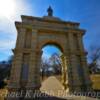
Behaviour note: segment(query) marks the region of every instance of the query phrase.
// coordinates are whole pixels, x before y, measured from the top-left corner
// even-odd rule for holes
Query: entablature
[[[60,26],[62,27],[58,26],[52,26],[48,25],[50,26],[46,25],[34,24],[35,25],[28,24],[21,22],[15,22],[16,28],[19,29],[20,28],[33,29],[40,31],[38,32],[43,31],[41,32],[46,31],[50,32],[53,31],[51,32],[65,33],[77,33],[75,34],[79,33],[83,35],[85,32],[85,30],[81,29],[71,28]]]

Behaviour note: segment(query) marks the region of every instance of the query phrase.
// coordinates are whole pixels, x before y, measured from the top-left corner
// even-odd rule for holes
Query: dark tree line
[[[13,56],[12,56],[7,60],[9,61],[1,61],[0,64],[0,88],[4,88],[5,84],[6,85],[8,84],[4,81],[8,79],[9,79],[10,75],[10,72],[12,64]]]
[[[60,57],[57,53],[53,53],[55,54],[52,54],[50,58],[47,60],[46,60],[42,58],[40,70],[41,70],[41,74],[43,75],[43,74],[48,76],[52,75],[56,75],[61,74],[61,64]],[[90,74],[100,74],[100,47],[96,47],[92,46],[89,51],[88,56],[88,62],[89,60],[88,66]],[[0,88],[3,88],[6,84],[4,80],[7,79],[9,79],[10,75],[11,68],[12,66],[13,56],[12,56],[6,61],[1,61],[0,64]]]
[[[88,65],[90,73],[91,74],[100,74],[100,47],[95,46],[91,46],[90,49],[88,56],[88,59],[90,62]]]

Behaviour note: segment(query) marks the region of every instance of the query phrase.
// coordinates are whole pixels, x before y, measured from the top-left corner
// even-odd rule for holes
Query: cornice
[[[60,20],[49,20],[49,18],[41,17],[37,17],[31,16],[21,15],[21,17],[22,21],[26,20],[24,19],[34,21],[35,20],[43,22],[55,23],[62,24],[66,25],[67,24],[79,26],[81,24],[77,22],[66,21]],[[56,18],[55,16],[54,18]],[[53,17],[52,16],[52,18],[53,18]]]
[[[38,30],[40,32],[48,31],[49,32],[53,32],[64,33],[68,32],[73,33],[79,33],[83,35],[85,35],[83,34],[87,31],[86,30],[82,29],[73,28],[61,27],[63,26],[59,27],[61,26],[53,26],[49,25],[48,27],[48,25],[44,25],[34,24],[35,25],[28,24],[21,22],[15,22],[15,25],[17,29],[21,28],[32,29]]]

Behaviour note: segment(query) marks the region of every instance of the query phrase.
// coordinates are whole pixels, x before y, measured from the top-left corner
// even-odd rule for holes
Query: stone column
[[[24,45],[24,40],[25,42],[24,38],[25,40],[25,28],[20,28],[22,27],[18,28],[17,32],[18,30],[18,33],[16,45],[16,47],[14,51],[14,58],[11,71],[10,84],[9,82],[8,88],[19,88],[20,87],[20,83],[19,85],[20,81],[20,77],[22,64],[22,55],[23,57],[22,51],[23,53],[22,49]]]
[[[87,90],[90,90],[91,88],[91,84],[89,72],[86,59],[85,55],[86,57],[85,53],[82,39],[82,35],[80,34],[78,34],[78,39],[80,52],[81,64],[82,64],[81,68],[82,67],[84,74],[83,72],[84,76],[84,80]]]
[[[67,74],[66,72],[67,76],[67,81],[66,79],[67,83],[66,81],[68,88],[69,92],[72,91],[73,91],[73,86],[72,88],[73,80],[72,67],[71,65],[70,58],[68,54],[69,53],[65,54],[66,56],[66,62],[67,66],[66,64],[67,70]]]
[[[68,35],[69,48],[69,49],[71,53],[71,54],[75,52],[75,47],[74,40],[73,33],[69,32]]]
[[[19,92],[20,88],[21,88],[20,83],[21,71],[22,63],[23,55],[22,51],[23,53],[22,48],[24,47],[25,35],[25,28],[19,27],[17,30],[18,33],[16,45],[14,52],[14,59],[13,60],[11,72],[10,81],[8,84],[8,92],[9,90],[8,94],[11,92],[17,92],[15,93]],[[7,100],[16,100],[20,98],[16,98],[8,97]]]
[[[91,91],[91,86],[92,84],[90,78],[89,70],[87,64],[86,58],[84,54],[82,57],[81,55],[81,61],[84,74],[84,79],[85,81],[84,82],[86,87],[86,91]]]
[[[37,63],[36,65],[38,66],[35,68],[36,74],[36,78],[37,76],[36,83],[39,87],[40,89],[41,83],[41,79],[40,72],[41,62],[41,58],[43,51],[42,51],[38,49],[38,51],[36,51],[36,55],[37,61],[36,59]]]
[[[39,60],[41,57],[40,52],[37,47],[38,43],[37,39],[38,41],[37,36],[37,31],[32,29],[32,36],[31,47],[31,51],[32,49],[30,56],[29,72],[28,81],[26,88],[29,89],[33,89],[31,88],[36,89],[38,89],[40,86],[40,75],[39,77],[40,73],[40,69],[38,65],[39,62],[40,64]]]
[[[67,89],[68,87],[68,73],[67,66],[68,68],[67,63],[67,59],[65,53],[63,56],[62,54],[60,58],[61,58],[62,71],[62,83],[64,87],[64,89]]]
[[[17,41],[16,44],[16,48],[19,49],[23,48],[24,47],[25,37],[26,29],[24,28],[18,28],[17,32],[18,31]]]
[[[78,73],[77,68],[78,64],[77,63],[77,58],[76,53],[74,40],[73,33],[69,33],[68,35],[69,43],[69,48],[70,56],[69,54],[70,58],[70,63],[72,78],[74,80],[70,80],[74,83],[72,83],[73,89],[73,91],[80,91],[80,87],[81,83],[80,82]]]
[[[20,77],[21,73],[22,61],[22,55],[21,51],[20,53],[16,51],[15,50],[15,54],[12,66],[10,79],[10,83],[8,84],[8,88],[11,89],[19,89],[20,87]]]
[[[73,79],[73,85],[74,91],[81,91],[80,87],[81,85],[81,84],[78,72],[78,67],[77,69],[78,66],[77,59],[76,55],[70,55],[70,59],[72,68],[72,73],[73,77],[72,75]]]
[[[32,50],[35,50],[37,46],[38,42],[38,35],[37,30],[33,29],[32,30],[32,35],[31,46]]]
[[[41,85],[40,80],[40,66],[41,60],[40,62],[41,57],[41,53],[38,51],[33,50],[35,51],[31,52],[30,64],[29,69],[28,83],[26,87],[28,89],[33,89],[31,88],[35,89],[39,89],[40,87],[40,83]]]
[[[79,48],[80,52],[84,52],[84,48],[82,38],[82,34],[80,33],[77,35]]]

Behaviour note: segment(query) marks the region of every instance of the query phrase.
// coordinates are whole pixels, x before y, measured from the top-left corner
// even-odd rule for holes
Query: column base
[[[27,90],[39,90],[41,86],[41,84],[37,84],[39,85],[35,84],[37,85],[29,84],[25,87]]]
[[[7,88],[10,89],[19,89],[20,88],[20,84],[15,82],[11,82],[13,83],[8,84]]]

